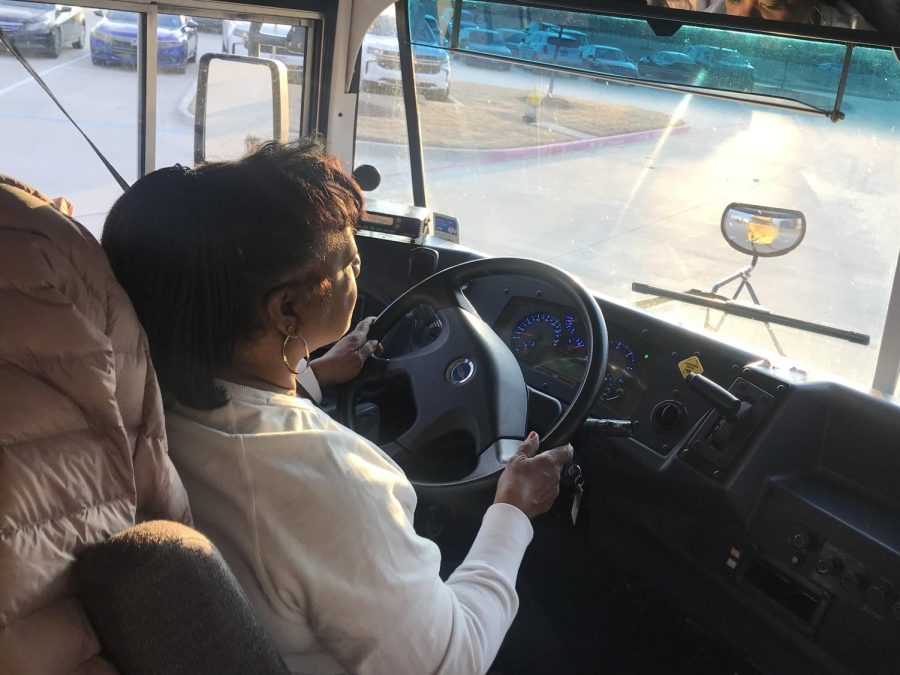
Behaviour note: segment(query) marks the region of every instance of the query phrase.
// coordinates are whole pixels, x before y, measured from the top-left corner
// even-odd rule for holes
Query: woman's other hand
[[[563,466],[573,459],[573,450],[570,444],[553,448],[538,455],[539,439],[538,435],[532,431],[519,447],[518,451],[508,463],[499,480],[494,503],[506,503],[517,507],[530,519],[542,514],[549,510],[559,493],[559,483]]]
[[[366,360],[374,353],[380,350],[380,345],[377,340],[368,340],[366,336],[376,317],[368,317],[363,320],[351,331],[339,340],[322,356],[311,361],[310,365],[321,387],[332,386],[342,384],[351,380],[359,373]]]

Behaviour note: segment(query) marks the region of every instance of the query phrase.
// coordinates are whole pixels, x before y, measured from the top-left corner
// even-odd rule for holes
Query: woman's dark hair
[[[344,243],[346,229],[355,228],[363,208],[363,199],[357,184],[341,170],[337,157],[327,154],[318,141],[304,139],[290,144],[267,142],[239,161],[204,164],[193,170],[178,165],[156,171],[139,180],[117,200],[106,219],[101,241],[118,280],[125,289],[148,336],[152,358],[164,393],[185,405],[200,409],[215,409],[228,401],[224,391],[214,383],[216,369],[229,365],[236,345],[253,338],[264,327],[264,297],[280,286],[290,284],[312,289],[321,287],[327,273],[323,266],[325,257]]]

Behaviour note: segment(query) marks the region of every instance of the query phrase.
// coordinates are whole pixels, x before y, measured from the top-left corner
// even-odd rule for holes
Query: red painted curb
[[[611,136],[577,140],[554,144],[482,151],[483,158],[489,161],[501,161],[513,159],[522,159],[537,156],[551,156],[611,145],[616,145],[658,138],[667,133],[673,134],[686,132],[691,128],[687,123],[677,126],[661,129],[633,132]]]

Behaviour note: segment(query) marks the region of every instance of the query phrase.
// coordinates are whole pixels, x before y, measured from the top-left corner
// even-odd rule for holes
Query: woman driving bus
[[[186,486],[198,528],[219,547],[269,631],[291,671],[307,673],[479,673],[487,671],[517,610],[516,575],[533,533],[529,519],[548,510],[558,492],[560,468],[573,456],[568,445],[535,456],[539,438],[532,432],[500,477],[495,499],[465,560],[444,583],[439,576],[440,554],[436,544],[415,534],[412,523],[417,496],[402,470],[376,446],[333,421],[310,401],[297,395],[299,381],[316,398],[318,387],[352,379],[376,345],[366,338],[369,320],[345,337],[356,300],[360,263],[353,232],[364,205],[358,186],[315,141],[290,144],[267,143],[240,161],[161,169],[142,178],[116,202],[105,223],[102,244],[149,337],[151,354],[168,404],[167,427],[171,456]],[[325,356],[310,363],[309,352],[339,340]]]

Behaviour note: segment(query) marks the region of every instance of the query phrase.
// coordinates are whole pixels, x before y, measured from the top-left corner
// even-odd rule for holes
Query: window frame
[[[139,37],[137,70],[138,88],[136,119],[138,124],[137,143],[137,176],[141,177],[156,169],[157,125],[157,41],[148,37],[156,34],[159,14],[171,14],[248,21],[287,23],[306,26],[306,54],[302,87],[300,130],[302,135],[320,131],[320,121],[327,118],[327,100],[316,101],[315,97],[325,90],[323,86],[324,42],[322,35],[325,28],[326,16],[317,2],[298,2],[299,7],[292,9],[250,4],[199,0],[185,0],[181,2],[159,4],[147,1],[96,0],[86,10],[121,10],[139,13],[138,32]]]

